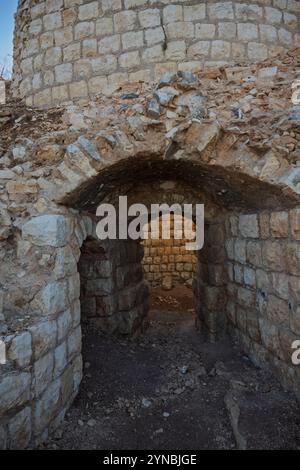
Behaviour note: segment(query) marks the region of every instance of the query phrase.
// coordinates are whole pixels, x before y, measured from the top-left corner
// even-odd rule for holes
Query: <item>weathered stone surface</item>
[[[24,368],[30,364],[32,355],[32,341],[30,333],[26,332],[21,334],[14,337],[11,341],[8,350],[8,360],[16,363],[17,367]]]
[[[55,321],[44,321],[38,323],[30,328],[29,330],[32,336],[32,346],[34,354],[34,358],[37,360],[55,347],[57,335],[57,325]]]
[[[50,283],[40,291],[33,301],[32,305],[38,307],[44,315],[50,315],[54,316],[63,311],[67,308],[69,303],[68,298],[68,292],[67,285],[65,281],[59,281]]]
[[[271,214],[270,222],[271,232],[272,236],[276,238],[287,237],[289,233],[289,222],[288,213],[286,212],[276,212]]]
[[[20,407],[30,400],[31,377],[30,373],[24,372],[17,373],[13,372],[5,375],[0,376],[0,393],[1,397],[0,406],[0,411],[1,415],[3,415],[11,410],[15,408]]]
[[[165,86],[157,90],[154,95],[157,100],[161,105],[166,106],[170,104],[173,100],[179,94],[177,90],[174,88],[169,86]]]
[[[34,365],[34,383],[36,396],[39,396],[48,386],[51,382],[53,377],[54,361],[54,356],[52,351],[37,361]]]
[[[28,239],[33,243],[39,246],[45,246],[47,245],[55,247],[62,247],[66,245],[68,240],[70,236],[70,225],[65,217],[60,215],[46,215],[44,216],[36,217],[23,225],[22,230],[23,235],[24,239]]]
[[[239,221],[239,229],[242,236],[246,238],[258,238],[259,236],[259,232],[258,219],[256,214],[251,214],[247,215],[244,215],[240,216]]]
[[[8,425],[9,439],[9,445],[10,449],[21,450],[25,448],[29,445],[31,438],[32,433],[31,422],[31,410],[29,406],[17,414],[10,420]]]
[[[75,355],[80,354],[81,350],[82,337],[81,328],[82,327],[78,327],[69,335],[68,340],[68,357],[71,357]]]
[[[61,383],[59,379],[53,382],[52,382],[40,399],[37,401],[34,413],[34,429],[37,434],[41,434],[59,412]]]

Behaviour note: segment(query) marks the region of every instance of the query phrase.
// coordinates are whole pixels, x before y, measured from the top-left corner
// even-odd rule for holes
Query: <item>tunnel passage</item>
[[[285,324],[289,325],[291,299],[288,293],[281,294],[278,284],[280,276],[288,276],[295,272],[287,267],[287,262],[279,251],[283,241],[280,228],[274,228],[282,219],[288,227],[290,213],[295,214],[296,209],[288,208],[293,204],[286,196],[272,186],[257,180],[216,168],[210,172],[202,165],[181,161],[174,162],[137,158],[114,165],[73,194],[68,196],[66,203],[78,209],[94,214],[100,202],[110,202],[117,207],[119,195],[127,195],[129,205],[142,202],[147,206],[157,203],[180,204],[188,203],[205,205],[205,243],[201,252],[194,254],[197,258],[193,287],[194,299],[198,327],[208,333],[209,338],[213,340],[229,330],[235,333],[246,346],[255,353],[260,347],[268,349],[270,345],[268,322],[277,327],[279,319],[272,317],[271,307],[266,307],[269,301],[282,311]],[[116,316],[107,315],[113,323],[112,331],[118,330],[115,320],[122,318],[120,330],[132,333],[132,326],[124,327],[124,317],[123,307],[117,306],[115,312]],[[135,280],[135,271],[131,266],[130,257],[125,255],[124,262],[127,267],[129,278]],[[110,242],[112,248],[108,251],[115,256],[121,249],[123,241]],[[149,305],[148,294],[145,290],[145,305]],[[288,228],[283,237],[291,237],[290,232]],[[279,261],[272,261],[278,252]],[[276,331],[279,348],[279,332]],[[299,249],[294,245],[291,251]],[[263,295],[266,301],[260,301]],[[133,164],[136,171],[131,171]],[[126,283],[121,286],[126,290]],[[292,303],[297,305],[297,298]],[[142,262],[142,255],[138,262]]]
[[[62,202],[84,214],[94,215],[100,202],[110,202],[117,207],[119,196],[128,196],[128,205],[142,203],[149,207],[153,204],[205,204],[205,241],[203,249],[195,254],[197,261],[193,284],[193,303],[196,314],[196,325],[211,342],[229,333],[237,339],[246,353],[259,365],[269,365],[288,388],[295,388],[299,382],[298,372],[291,362],[291,343],[299,336],[299,264],[300,258],[299,239],[300,215],[295,200],[279,187],[229,169],[182,159],[168,160],[140,156],[121,161],[104,170],[95,177],[69,194]],[[120,310],[119,304],[113,316],[107,316],[113,326],[105,327],[106,331],[125,332],[130,335],[146,327],[149,310],[149,286],[144,291],[142,314],[133,323],[130,308]],[[123,241],[112,242],[109,252],[115,256],[122,248]],[[125,254],[124,265],[133,266]],[[141,270],[143,255],[141,251],[139,274]],[[127,276],[134,280],[134,270]],[[122,287],[127,292],[126,283]]]

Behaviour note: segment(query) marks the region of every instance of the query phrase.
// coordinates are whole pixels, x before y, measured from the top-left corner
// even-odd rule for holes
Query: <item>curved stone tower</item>
[[[201,1],[193,0],[19,0],[15,32],[13,86],[14,95],[26,99],[27,106],[50,106],[111,91],[129,80],[151,80],[169,70],[198,70],[205,66],[253,62],[267,58],[300,43],[300,1],[296,0]]]

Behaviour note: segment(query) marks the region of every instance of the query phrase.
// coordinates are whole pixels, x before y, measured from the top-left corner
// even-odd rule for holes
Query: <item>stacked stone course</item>
[[[231,236],[227,239],[226,244],[228,260],[227,264],[228,272],[228,296],[227,313],[230,325],[234,328],[236,334],[255,362],[261,364],[271,364],[287,387],[297,390],[299,378],[299,368],[292,365],[292,343],[299,338],[300,332],[299,314],[300,310],[300,279],[299,275],[300,257],[300,208],[288,211],[264,212],[248,215],[232,216],[229,221],[229,231]]]
[[[154,238],[154,233],[144,242],[144,252],[143,267],[146,279],[151,287],[162,287],[166,289],[170,289],[180,284],[192,287],[197,264],[197,257],[194,252],[186,249],[186,244],[191,243],[192,233],[189,238],[182,237],[181,227],[177,232],[174,226],[174,217],[171,217],[170,226],[170,239],[166,240],[162,239],[162,227],[163,229],[162,219],[159,220],[160,232],[156,233]],[[183,228],[184,219],[179,216],[178,222]],[[186,237],[188,235],[185,231]],[[151,235],[151,229],[149,229]]]
[[[101,92],[109,93],[128,81],[158,79],[163,72],[180,70],[187,71],[199,70],[205,66],[253,62],[266,59],[294,45],[300,45],[300,3],[296,0],[273,0],[206,2],[191,0],[164,1],[146,0],[137,1],[79,0],[20,0],[16,24],[14,62],[14,94],[26,99],[26,104],[41,107],[93,96]]]

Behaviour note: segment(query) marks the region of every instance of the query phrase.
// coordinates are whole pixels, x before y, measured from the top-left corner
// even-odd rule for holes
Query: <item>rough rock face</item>
[[[28,105],[47,106],[81,98],[93,97],[100,92],[109,93],[128,81],[158,79],[163,72],[194,71],[207,66],[233,65],[258,61],[273,57],[294,45],[300,46],[299,2],[295,0],[280,1],[276,0],[203,1],[193,0],[186,2],[179,0],[148,1],[112,0],[20,0],[15,33],[14,62],[14,94],[26,99]]]
[[[300,336],[299,311],[300,307],[299,290],[300,231],[299,108],[292,100],[292,83],[299,75],[300,49],[292,49],[287,55],[249,67],[217,68],[197,73],[166,73],[157,84],[136,82],[125,85],[110,97],[102,96],[88,103],[80,102],[46,111],[26,108],[22,103],[13,102],[1,108],[0,165],[0,330],[7,347],[8,363],[0,370],[0,447],[25,447],[43,440],[59,424],[78,390],[81,379],[81,310],[86,318],[92,318],[102,330],[134,335],[146,326],[148,292],[140,268],[142,254],[139,243],[101,243],[96,236],[96,207],[103,201],[116,202],[119,195],[128,195],[130,204],[141,201],[148,206],[155,202],[206,203],[206,243],[199,255],[200,260],[194,289],[197,306],[198,324],[213,340],[230,330],[257,364],[269,364],[287,388],[299,390],[299,369],[291,363],[291,343]],[[176,181],[176,194],[169,190],[166,181]],[[158,191],[150,191],[154,181]]]

